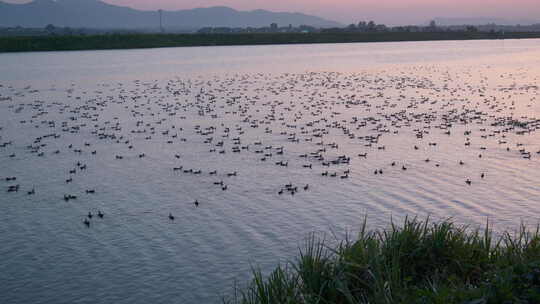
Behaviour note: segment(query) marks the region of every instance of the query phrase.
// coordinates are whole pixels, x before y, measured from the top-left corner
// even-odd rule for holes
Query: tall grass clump
[[[245,288],[235,290],[235,299],[225,299],[226,304],[269,304],[273,303],[338,304],[367,303],[379,304],[402,303],[465,303],[470,304],[509,303],[540,303],[540,230],[529,231],[523,224],[515,233],[506,232],[495,238],[488,221],[483,229],[473,229],[464,225],[456,225],[451,219],[440,222],[406,218],[402,225],[392,224],[382,231],[367,231],[365,219],[356,241],[347,239],[332,247],[326,245],[326,241],[311,234],[295,260],[277,268],[267,277],[258,270],[253,271],[253,281]]]

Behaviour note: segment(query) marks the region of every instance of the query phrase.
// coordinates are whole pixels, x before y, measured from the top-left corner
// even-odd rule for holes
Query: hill
[[[157,11],[143,11],[125,7],[112,5],[98,0],[37,0],[24,4],[11,4],[0,1],[0,27],[43,27],[49,24],[62,27],[109,29],[140,29],[159,28],[159,15]],[[299,13],[273,12],[264,10],[244,11],[239,11],[226,7],[210,7],[185,10],[171,11],[163,11],[163,26],[168,29],[195,29],[205,27],[261,27],[276,23],[282,26],[293,25],[293,26],[306,25],[317,27],[331,27],[342,26],[341,24],[318,17]]]

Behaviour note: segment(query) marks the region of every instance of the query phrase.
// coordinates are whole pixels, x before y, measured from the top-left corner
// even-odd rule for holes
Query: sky
[[[456,17],[461,18],[478,17],[501,18],[515,20],[522,20],[527,19],[540,21],[540,0],[103,0],[112,4],[147,10],[154,10],[158,9],[173,10],[213,6],[228,6],[240,10],[266,9],[276,11],[300,12],[319,16],[346,24],[355,23],[361,20],[372,20],[390,25],[417,24],[425,24],[431,19],[437,17]],[[0,0],[5,2],[18,3],[30,2],[28,0]]]

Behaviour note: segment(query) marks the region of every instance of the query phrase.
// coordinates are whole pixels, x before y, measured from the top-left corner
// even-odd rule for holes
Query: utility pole
[[[159,18],[160,28],[160,32],[163,33],[164,31],[163,27],[162,18],[163,10],[161,9],[158,10],[159,14]]]

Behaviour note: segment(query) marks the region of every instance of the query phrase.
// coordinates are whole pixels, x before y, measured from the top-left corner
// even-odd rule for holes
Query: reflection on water
[[[539,189],[538,82],[539,40],[507,41],[437,42],[292,46],[185,48],[149,50],[0,54],[4,72],[0,74],[0,167],[1,205],[0,294],[4,303],[79,303],[217,302],[220,295],[231,291],[235,281],[246,282],[251,264],[270,270],[278,261],[294,257],[299,243],[311,231],[342,234],[355,229],[367,213],[371,227],[380,227],[407,214],[443,218],[451,216],[461,223],[483,224],[488,217],[498,228],[514,227],[522,220],[530,224],[537,223]]]

